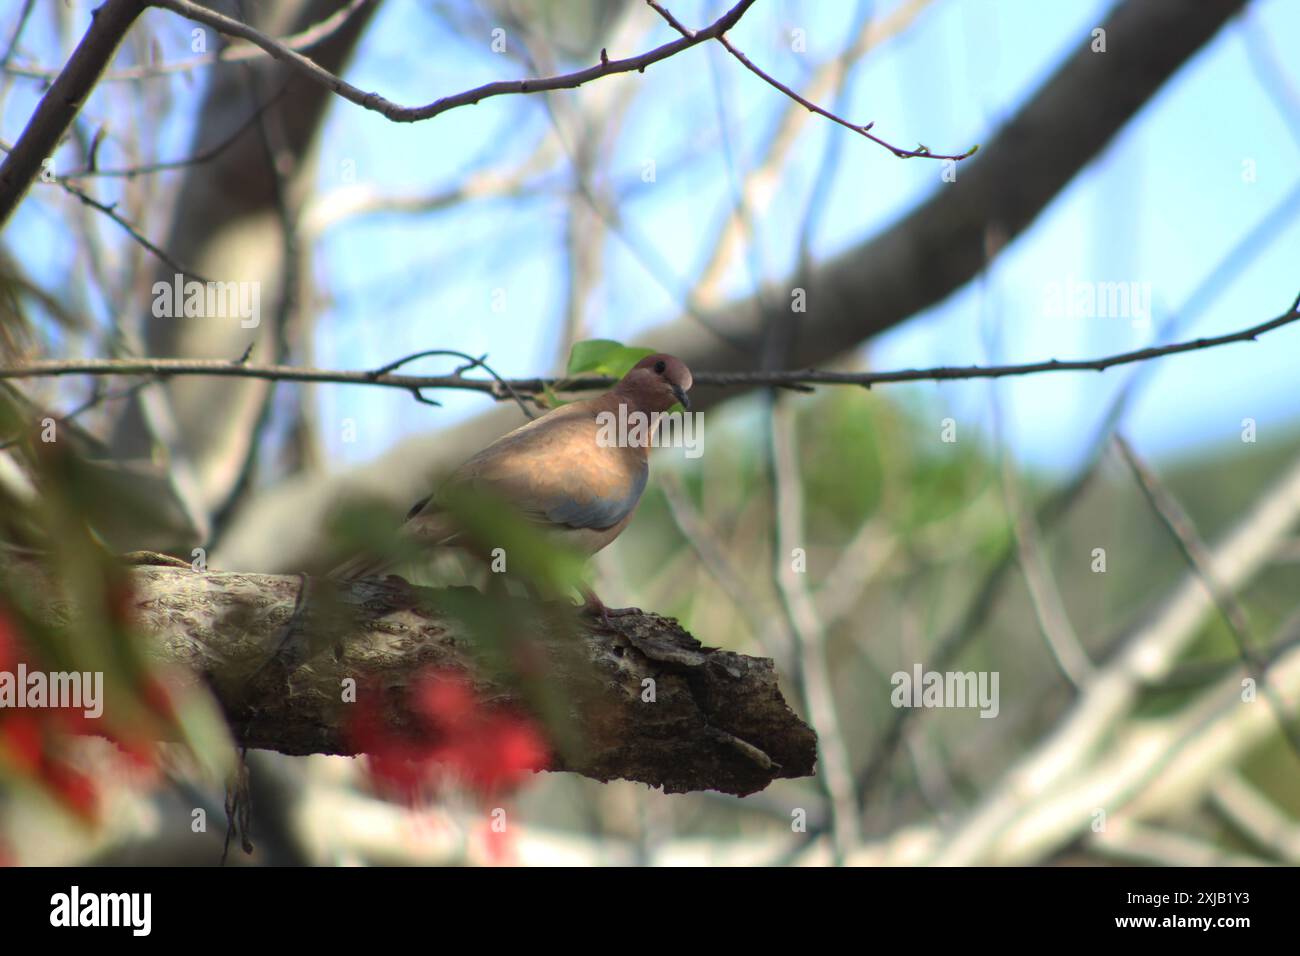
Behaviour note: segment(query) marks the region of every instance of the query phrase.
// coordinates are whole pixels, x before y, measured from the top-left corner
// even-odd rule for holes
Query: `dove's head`
[[[690,403],[687,393],[692,386],[692,377],[688,368],[679,358],[663,353],[656,353],[643,358],[626,374],[617,386],[617,390],[631,398],[643,410],[649,412],[666,411],[679,401],[689,411]]]

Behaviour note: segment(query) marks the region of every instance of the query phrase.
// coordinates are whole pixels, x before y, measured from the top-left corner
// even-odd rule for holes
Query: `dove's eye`
[[[662,360],[655,363],[654,369],[657,374],[663,374],[666,368],[666,363]]]

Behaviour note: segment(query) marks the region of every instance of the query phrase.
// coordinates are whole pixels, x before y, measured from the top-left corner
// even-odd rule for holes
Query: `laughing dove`
[[[606,394],[561,406],[497,439],[453,472],[446,485],[487,493],[515,507],[522,517],[548,531],[557,541],[584,555],[592,555],[613,541],[629,523],[648,480],[648,441],[610,443],[601,433],[609,413],[617,420],[635,420],[634,412],[649,417],[680,403],[689,410],[688,392],[693,378],[683,362],[667,354],[653,354],[641,360]],[[399,533],[429,547],[457,544],[459,533],[450,514],[441,508],[437,494],[419,501],[410,511]],[[378,556],[360,555],[331,572],[334,578],[353,579],[381,572],[393,562]],[[590,592],[586,591],[589,606],[606,611]]]

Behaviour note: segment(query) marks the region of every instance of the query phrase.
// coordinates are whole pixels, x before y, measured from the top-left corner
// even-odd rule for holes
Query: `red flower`
[[[54,753],[51,734],[58,724],[69,726],[75,732],[93,732],[92,722],[86,719],[82,711],[68,708],[50,708],[43,711],[0,711],[0,751],[20,773],[42,785],[75,814],[92,822],[97,816],[97,797],[93,781]],[[0,670],[14,671],[20,661],[26,660],[16,626],[0,606]]]
[[[544,768],[548,759],[546,745],[529,719],[499,713],[487,715],[462,732],[449,734],[445,743],[435,751],[435,758],[459,772],[473,789],[485,797],[516,788],[525,775],[535,770]]]
[[[48,735],[49,724],[31,713],[11,713],[0,724],[0,747],[21,773],[33,779],[48,790],[68,809],[81,818],[93,823],[97,818],[97,795],[93,781],[52,752]]]
[[[483,705],[460,674],[434,672],[413,683],[408,702],[416,727],[406,732],[388,726],[376,690],[363,692],[348,733],[355,750],[368,754],[370,774],[382,790],[393,791],[412,802],[422,789],[441,785],[449,778],[459,779],[484,799],[515,788],[529,772],[545,768],[550,758],[546,743],[532,719]]]
[[[43,783],[57,796],[67,809],[88,822],[96,822],[98,818],[98,796],[93,780],[64,762],[47,757],[40,775]]]
[[[29,712],[13,712],[0,721],[0,742],[4,751],[23,773],[34,774],[40,767],[44,748],[42,728],[36,715]]]

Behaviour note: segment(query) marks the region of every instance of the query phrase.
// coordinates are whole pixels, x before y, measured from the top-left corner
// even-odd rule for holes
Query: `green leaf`
[[[619,379],[643,358],[654,353],[654,349],[626,346],[614,340],[600,339],[578,341],[572,348],[566,374],[571,377],[580,375],[605,375]]]

